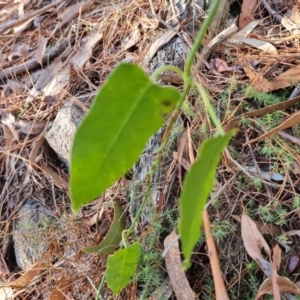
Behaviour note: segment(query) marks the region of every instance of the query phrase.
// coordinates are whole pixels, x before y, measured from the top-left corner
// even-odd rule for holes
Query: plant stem
[[[200,47],[205,34],[209,26],[215,15],[220,4],[220,0],[214,0],[209,10],[208,16],[207,17],[201,26],[200,30],[195,40],[191,49],[185,66],[185,70],[184,73],[187,78],[190,78],[192,65],[197,52]]]
[[[160,74],[167,71],[172,71],[176,73],[182,77],[184,76],[184,75],[183,71],[179,68],[175,66],[171,65],[165,65],[158,68],[154,71],[150,77],[153,80],[155,80],[159,74]]]
[[[151,171],[148,175],[147,182],[147,189],[140,207],[130,227],[127,232],[128,237],[133,231],[133,229],[141,214],[146,202],[150,196],[151,188],[150,186],[151,182],[151,175],[155,173],[158,167],[161,160],[162,154],[165,147],[168,139],[170,135],[172,127],[179,115],[183,104],[193,84],[191,76],[191,68],[197,52],[201,44],[207,29],[213,18],[219,6],[220,0],[215,0],[211,6],[208,16],[203,23],[194,43],[188,56],[184,72],[183,72],[178,68],[174,66],[169,65],[160,67],[150,76],[153,81],[159,74],[168,70],[173,71],[184,77],[184,89],[173,113],[167,125],[166,129],[162,138],[162,143],[158,150],[156,158]],[[220,130],[219,126],[216,126],[221,133],[223,129]],[[212,115],[212,119],[216,121],[214,117],[216,115]],[[206,107],[209,108],[209,105]]]
[[[193,84],[196,86],[200,93],[205,105],[208,112],[219,134],[224,135],[225,133],[224,129],[223,129],[221,124],[210,102],[209,97],[207,93],[201,84],[194,82]]]
[[[122,233],[122,239],[123,247],[126,248],[127,248],[126,237],[125,237],[127,233],[127,230],[123,230]]]
[[[101,293],[105,280],[106,274],[106,270],[105,273],[104,273],[99,286],[97,293],[96,300],[102,300]]]
[[[127,231],[127,236],[129,236],[133,231],[134,227],[138,220],[140,216],[142,211],[145,206],[149,196],[150,196],[151,187],[150,186],[151,180],[150,183],[147,184],[147,191],[146,191],[142,202],[130,227]]]

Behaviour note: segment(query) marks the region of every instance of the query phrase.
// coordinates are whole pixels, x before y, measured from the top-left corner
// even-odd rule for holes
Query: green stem
[[[217,116],[215,111],[210,102],[209,96],[201,84],[194,82],[193,84],[196,86],[200,93],[205,105],[208,112],[219,134],[224,135],[225,133],[224,129],[223,129],[220,121]]]
[[[105,271],[101,280],[97,293],[96,300],[98,300],[102,299],[101,294],[102,290],[105,280],[106,275],[106,271]]]
[[[180,112],[183,104],[193,84],[191,76],[192,72],[191,71],[192,65],[195,58],[197,52],[200,47],[205,34],[213,18],[216,13],[220,3],[220,0],[215,0],[211,6],[207,17],[203,23],[194,43],[187,58],[187,59],[183,75],[184,83],[184,89],[173,113],[169,121],[162,140],[162,144],[158,151],[156,161],[152,173],[156,171],[162,156],[162,153],[165,147],[167,141],[170,135],[170,131]],[[151,77],[152,78],[156,76],[165,68],[173,67],[171,66],[163,66],[154,72]],[[216,126],[221,133],[219,126]],[[216,119],[212,116],[213,121]],[[178,70],[182,73],[180,69]],[[209,108],[209,105],[206,107]]]
[[[214,0],[209,10],[208,16],[207,17],[201,26],[200,30],[193,44],[186,62],[184,74],[185,74],[186,78],[189,78],[191,75],[191,68],[194,60],[196,56],[196,54],[200,47],[205,34],[212,20],[215,15],[220,4],[220,0]]]
[[[173,113],[169,121],[162,139],[162,143],[158,150],[156,159],[154,163],[151,171],[148,175],[147,190],[145,194],[144,198],[138,211],[130,227],[127,231],[127,237],[133,232],[134,227],[137,222],[148,199],[150,195],[151,189],[150,185],[151,183],[150,176],[155,173],[158,167],[161,160],[162,154],[167,142],[171,132],[170,128],[171,129],[179,114],[180,114],[181,108],[193,84],[191,76],[191,68],[197,52],[201,44],[207,29],[213,18],[219,6],[220,0],[215,0],[210,8],[208,16],[203,23],[194,43],[188,56],[184,73],[178,68],[174,66],[170,65],[159,67],[150,77],[153,81],[161,73],[169,70],[177,73],[183,77],[184,81],[184,89]],[[224,132],[209,102],[206,106],[212,119],[220,133]],[[207,102],[207,98],[203,101]],[[202,96],[202,92],[200,91],[200,92]]]
[[[142,211],[146,204],[148,199],[148,196],[150,196],[151,189],[150,185],[151,181],[149,181],[147,185],[147,191],[146,191],[142,202],[130,227],[127,231],[127,236],[128,236],[133,232],[135,224],[136,224],[142,212]]]
[[[176,73],[182,77],[184,76],[183,71],[179,68],[175,66],[171,65],[165,65],[158,68],[154,71],[150,77],[153,81],[154,80],[158,77],[157,76],[164,72],[168,71],[172,71]]]
[[[124,248],[127,248],[127,244],[125,236],[126,236],[127,232],[127,230],[123,230],[122,233],[122,241]]]

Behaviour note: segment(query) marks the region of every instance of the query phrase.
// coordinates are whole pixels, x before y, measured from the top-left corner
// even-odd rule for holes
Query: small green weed
[[[166,227],[169,230],[177,227],[178,223],[178,208],[174,207],[173,209],[167,210],[162,211],[156,218],[150,231],[144,239],[142,243],[145,250],[139,262],[139,269],[134,280],[139,282],[140,295],[138,299],[148,299],[151,294],[159,287],[164,280],[165,272],[163,268],[164,261],[161,256],[161,251],[156,250],[162,248],[160,239]]]
[[[275,224],[279,226],[282,226],[286,224],[286,217],[288,213],[287,209],[283,208],[281,204],[277,201],[275,201],[271,203],[266,205],[262,205],[258,208],[257,212],[262,219],[262,220]]]
[[[266,106],[274,104],[279,103],[286,100],[287,98],[287,93],[285,92],[279,92],[276,94],[272,93],[268,93],[260,92],[256,90],[252,87],[244,87],[244,93],[245,97],[254,99],[255,100],[260,104],[264,106]]]
[[[292,204],[292,208],[295,209],[299,209],[300,207],[300,197],[299,196],[295,196],[297,197],[294,197]]]
[[[222,242],[229,234],[233,227],[233,225],[228,220],[225,220],[221,221],[214,221],[211,225],[211,231],[214,237],[217,242],[218,243]]]

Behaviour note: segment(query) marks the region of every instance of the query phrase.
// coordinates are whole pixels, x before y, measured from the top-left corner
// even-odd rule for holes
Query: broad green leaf
[[[82,249],[83,252],[90,253],[95,253],[99,254],[103,253],[108,254],[112,254],[116,249],[119,245],[122,238],[122,232],[125,228],[126,223],[125,220],[124,216],[122,212],[121,206],[117,203],[113,201],[110,201],[103,204],[105,206],[114,208],[114,216],[112,224],[105,237],[100,244],[92,247],[87,247]]]
[[[184,267],[187,268],[190,266],[190,257],[193,249],[200,236],[200,231],[202,223],[202,212],[210,192],[213,186],[215,171],[220,160],[222,152],[229,142],[234,132],[233,130],[225,135],[221,135],[210,138],[203,143],[199,150],[199,158],[192,166],[185,179],[182,193],[180,199],[180,213],[179,232],[182,242],[182,247],[185,259],[184,263]]]
[[[75,136],[72,149],[70,171],[71,171],[70,186],[73,207],[76,211],[80,206],[93,200],[109,187],[132,167],[143,150],[148,140],[163,124],[165,114],[169,112],[179,99],[180,95],[174,87],[162,87],[153,83],[137,65],[127,64],[120,64],[112,73],[107,81],[100,90],[91,109],[79,127]]]
[[[109,256],[107,264],[106,277],[107,282],[108,286],[114,294],[117,294],[130,283],[131,278],[134,274],[136,270],[138,261],[140,255],[141,249],[141,245],[137,242],[126,248],[118,250],[114,255]]]

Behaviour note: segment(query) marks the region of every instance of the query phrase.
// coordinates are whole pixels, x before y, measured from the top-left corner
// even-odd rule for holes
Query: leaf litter
[[[174,27],[174,31],[139,9],[151,12],[148,0],[119,3],[118,9],[112,2],[72,1],[60,0],[49,4],[43,1],[28,3],[0,3],[1,61],[1,102],[0,152],[1,222],[9,224],[14,219],[24,200],[33,196],[50,209],[59,224],[49,229],[48,237],[55,246],[48,249],[54,259],[50,259],[48,267],[41,273],[35,268],[46,261],[39,262],[23,273],[9,266],[15,266],[14,261],[6,256],[6,246],[0,251],[9,270],[5,270],[7,287],[0,291],[17,299],[40,297],[44,299],[70,297],[85,299],[94,298],[106,265],[106,257],[86,254],[81,249],[99,242],[97,228],[105,228],[105,221],[114,219],[112,211],[105,207],[99,221],[96,217],[103,201],[117,200],[124,207],[127,201],[127,194],[123,192],[125,182],[118,182],[100,199],[83,209],[75,221],[72,216],[66,187],[68,183],[68,171],[45,141],[43,135],[64,103],[75,99],[85,107],[89,106],[97,90],[117,63],[124,59],[146,66],[154,55],[179,33],[190,48],[191,35],[185,26],[175,24],[167,18],[161,19]],[[222,273],[230,299],[251,299],[273,291],[272,275],[274,270],[270,258],[270,249],[280,240],[282,249],[281,265],[290,264],[289,273],[298,267],[299,242],[298,189],[299,172],[293,171],[293,166],[300,163],[297,146],[288,137],[299,138],[298,117],[299,98],[288,100],[289,96],[297,92],[300,58],[298,46],[299,7],[296,1],[261,1],[260,5],[251,0],[244,0],[242,7],[235,3],[230,9],[239,19],[239,32],[226,39],[220,39],[206,55],[208,62],[195,71],[195,78],[206,87],[226,129],[240,128],[228,149],[232,159],[240,165],[240,170],[225,153],[217,173],[218,186],[227,186],[208,207],[212,235],[215,239]],[[189,148],[180,152],[175,136],[170,160],[174,160],[174,174],[182,181],[198,146],[214,130],[199,98],[191,94],[189,98],[190,109],[185,106],[181,116],[189,125]],[[204,240],[202,236],[193,256],[193,267],[184,275],[177,269],[173,272],[186,276],[192,291],[203,300],[215,294],[211,284],[212,273]],[[280,293],[298,293],[293,277],[285,278],[279,268],[277,282]],[[259,174],[249,173],[246,166],[254,166],[243,134],[246,129],[252,143],[255,158],[265,178],[259,178]],[[142,288],[132,282],[116,299],[137,299]],[[164,83],[181,86],[182,80],[171,72],[159,76]],[[242,214],[244,205],[253,218],[243,215],[241,225],[230,216]],[[154,0],[155,13],[161,16],[164,5]],[[162,242],[158,238],[155,242],[156,250],[163,252]],[[167,272],[162,272],[161,281],[156,283],[157,289],[163,284]],[[161,202],[159,208],[174,207],[174,203]],[[259,269],[251,272],[252,259],[256,262]],[[26,281],[26,289],[17,284],[17,279]],[[109,290],[104,290],[105,299],[111,296]],[[261,180],[269,180],[269,190]],[[12,233],[3,227],[2,231],[8,236]],[[181,185],[174,179],[173,188]],[[254,277],[259,284],[250,285]],[[170,233],[174,229],[171,225],[166,231]],[[171,295],[168,287],[165,295]],[[264,172],[266,164],[270,170]],[[156,269],[164,269],[159,264]],[[286,117],[278,116],[279,112]]]

